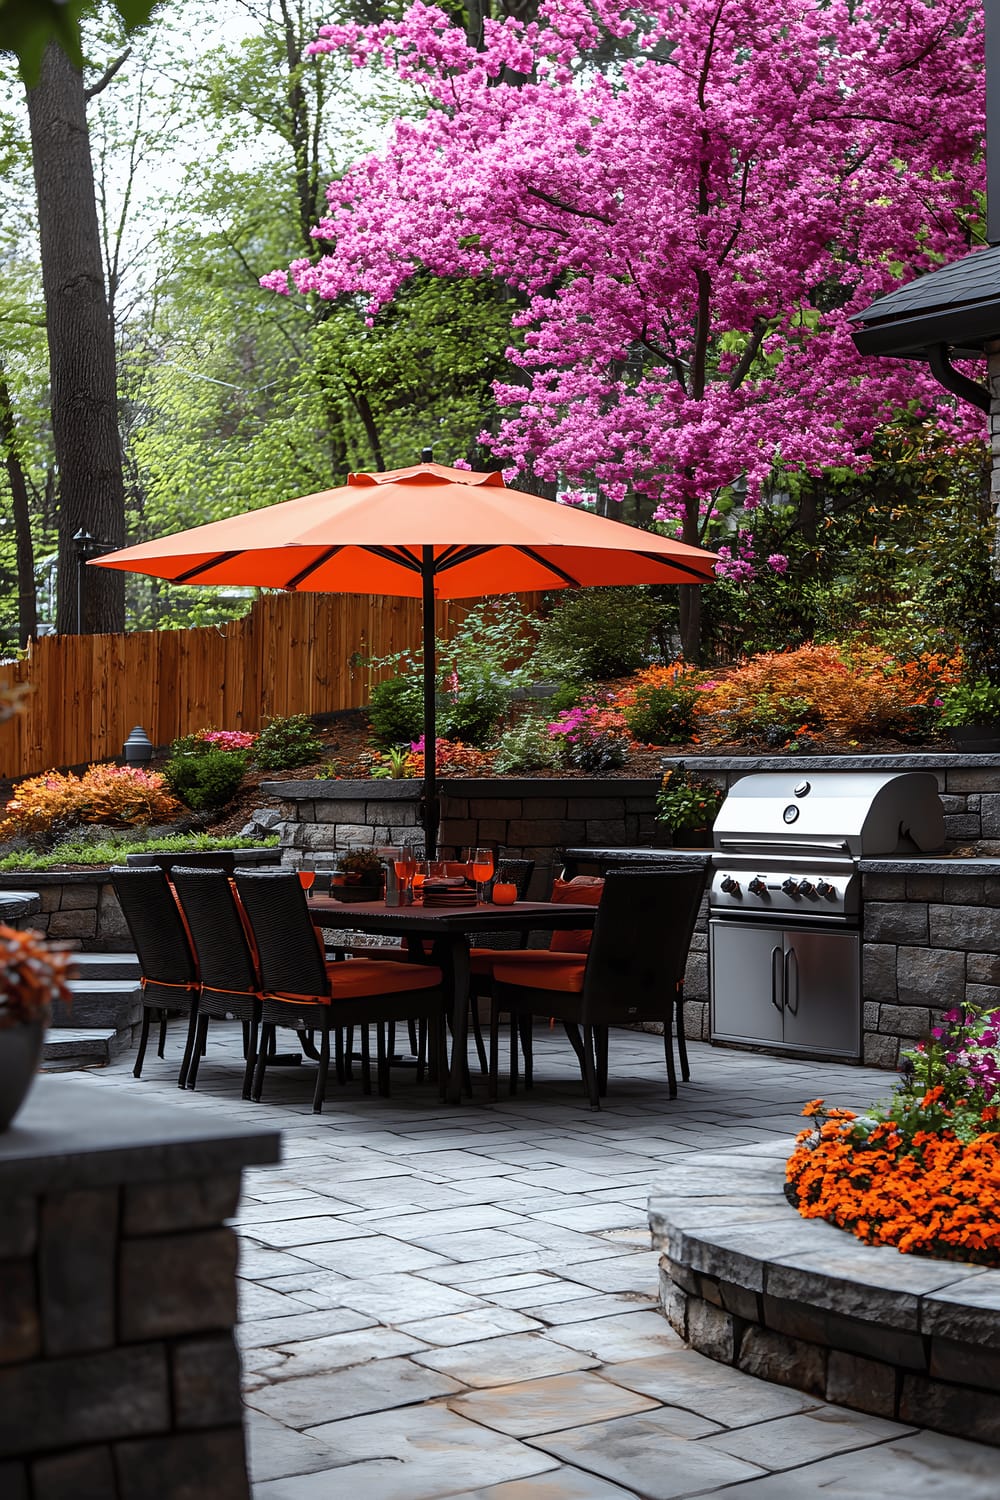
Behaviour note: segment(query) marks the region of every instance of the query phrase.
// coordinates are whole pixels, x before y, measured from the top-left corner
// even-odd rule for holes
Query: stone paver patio
[[[196,1094],[176,1092],[181,1029],[175,1026],[165,1062],[148,1053],[144,1079],[131,1078],[131,1054],[87,1075],[93,1083],[284,1131],[284,1164],[248,1173],[236,1226],[241,1240],[241,1342],[255,1500],[435,1500],[611,1500],[615,1497],[739,1496],[741,1500],[800,1500],[811,1495],[992,1500],[998,1493],[996,1450],[849,1411],[727,1369],[685,1348],[656,1309],[657,1263],[649,1244],[645,1202],[662,1164],[700,1149],[791,1135],[804,1101],[818,1094],[855,1107],[889,1091],[891,1074],[690,1046],[693,1078],[675,1102],[667,1099],[661,1039],[637,1032],[612,1035],[610,1096],[599,1114],[588,1109],[565,1037],[538,1030],[535,1091],[508,1101],[449,1109],[397,1069],[390,1101],[331,1085],[324,1115],[312,1116],[310,1069],[272,1069],[263,1105],[240,1100],[239,1028],[213,1024]]]

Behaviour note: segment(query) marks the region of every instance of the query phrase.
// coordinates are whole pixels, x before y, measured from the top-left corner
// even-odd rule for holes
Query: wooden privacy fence
[[[21,712],[0,726],[0,777],[13,778],[119,756],[131,727],[141,724],[157,746],[203,727],[258,730],[269,717],[303,712],[317,714],[366,705],[374,677],[363,661],[420,646],[420,604],[408,599],[354,595],[276,594],[260,597],[245,618],[215,627],[87,636],[49,636],[34,642],[25,661],[0,667],[0,684],[25,682],[31,687]],[[437,634],[447,640],[473,605],[445,601],[437,608]],[[538,596],[522,596],[525,606],[535,606]]]

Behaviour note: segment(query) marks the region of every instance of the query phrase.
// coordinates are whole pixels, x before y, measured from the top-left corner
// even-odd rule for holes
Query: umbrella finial
[[[429,447],[426,447],[421,450],[421,463],[428,463],[433,462],[433,448]]]

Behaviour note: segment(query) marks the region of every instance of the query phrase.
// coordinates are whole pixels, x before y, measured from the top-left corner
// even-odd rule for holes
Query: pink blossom
[[[327,189],[328,211],[314,232],[331,250],[262,279],[275,291],[364,298],[372,321],[413,274],[491,278],[517,294],[510,378],[493,389],[502,417],[482,439],[515,470],[560,485],[569,504],[588,494],[653,501],[656,519],[699,541],[702,520],[737,483],[743,508],[753,511],[778,471],[814,474],[833,466],[863,470],[875,431],[903,411],[932,421],[957,442],[984,433],[982,414],[948,397],[918,361],[861,358],[851,342],[849,316],[895,286],[967,251],[969,209],[984,186],[982,6],[969,0],[648,0],[639,14],[623,0],[543,0],[536,21],[486,20],[478,46],[439,8],[416,0],[399,20],[324,26],[312,50],[391,69],[427,112],[400,117],[382,153],[357,163]],[[721,548],[719,576],[746,582],[755,575],[752,552]],[[613,37],[629,39],[613,69],[601,72],[601,52]]]
[[[768,556],[767,561],[767,565],[775,572],[780,575],[784,575],[788,572],[789,560],[785,554],[775,553]]]

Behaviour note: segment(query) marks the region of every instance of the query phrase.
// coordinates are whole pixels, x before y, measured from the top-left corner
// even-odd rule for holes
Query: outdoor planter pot
[[[27,1096],[35,1076],[41,1056],[48,1018],[39,1018],[0,1029],[0,1132],[7,1129]]]

